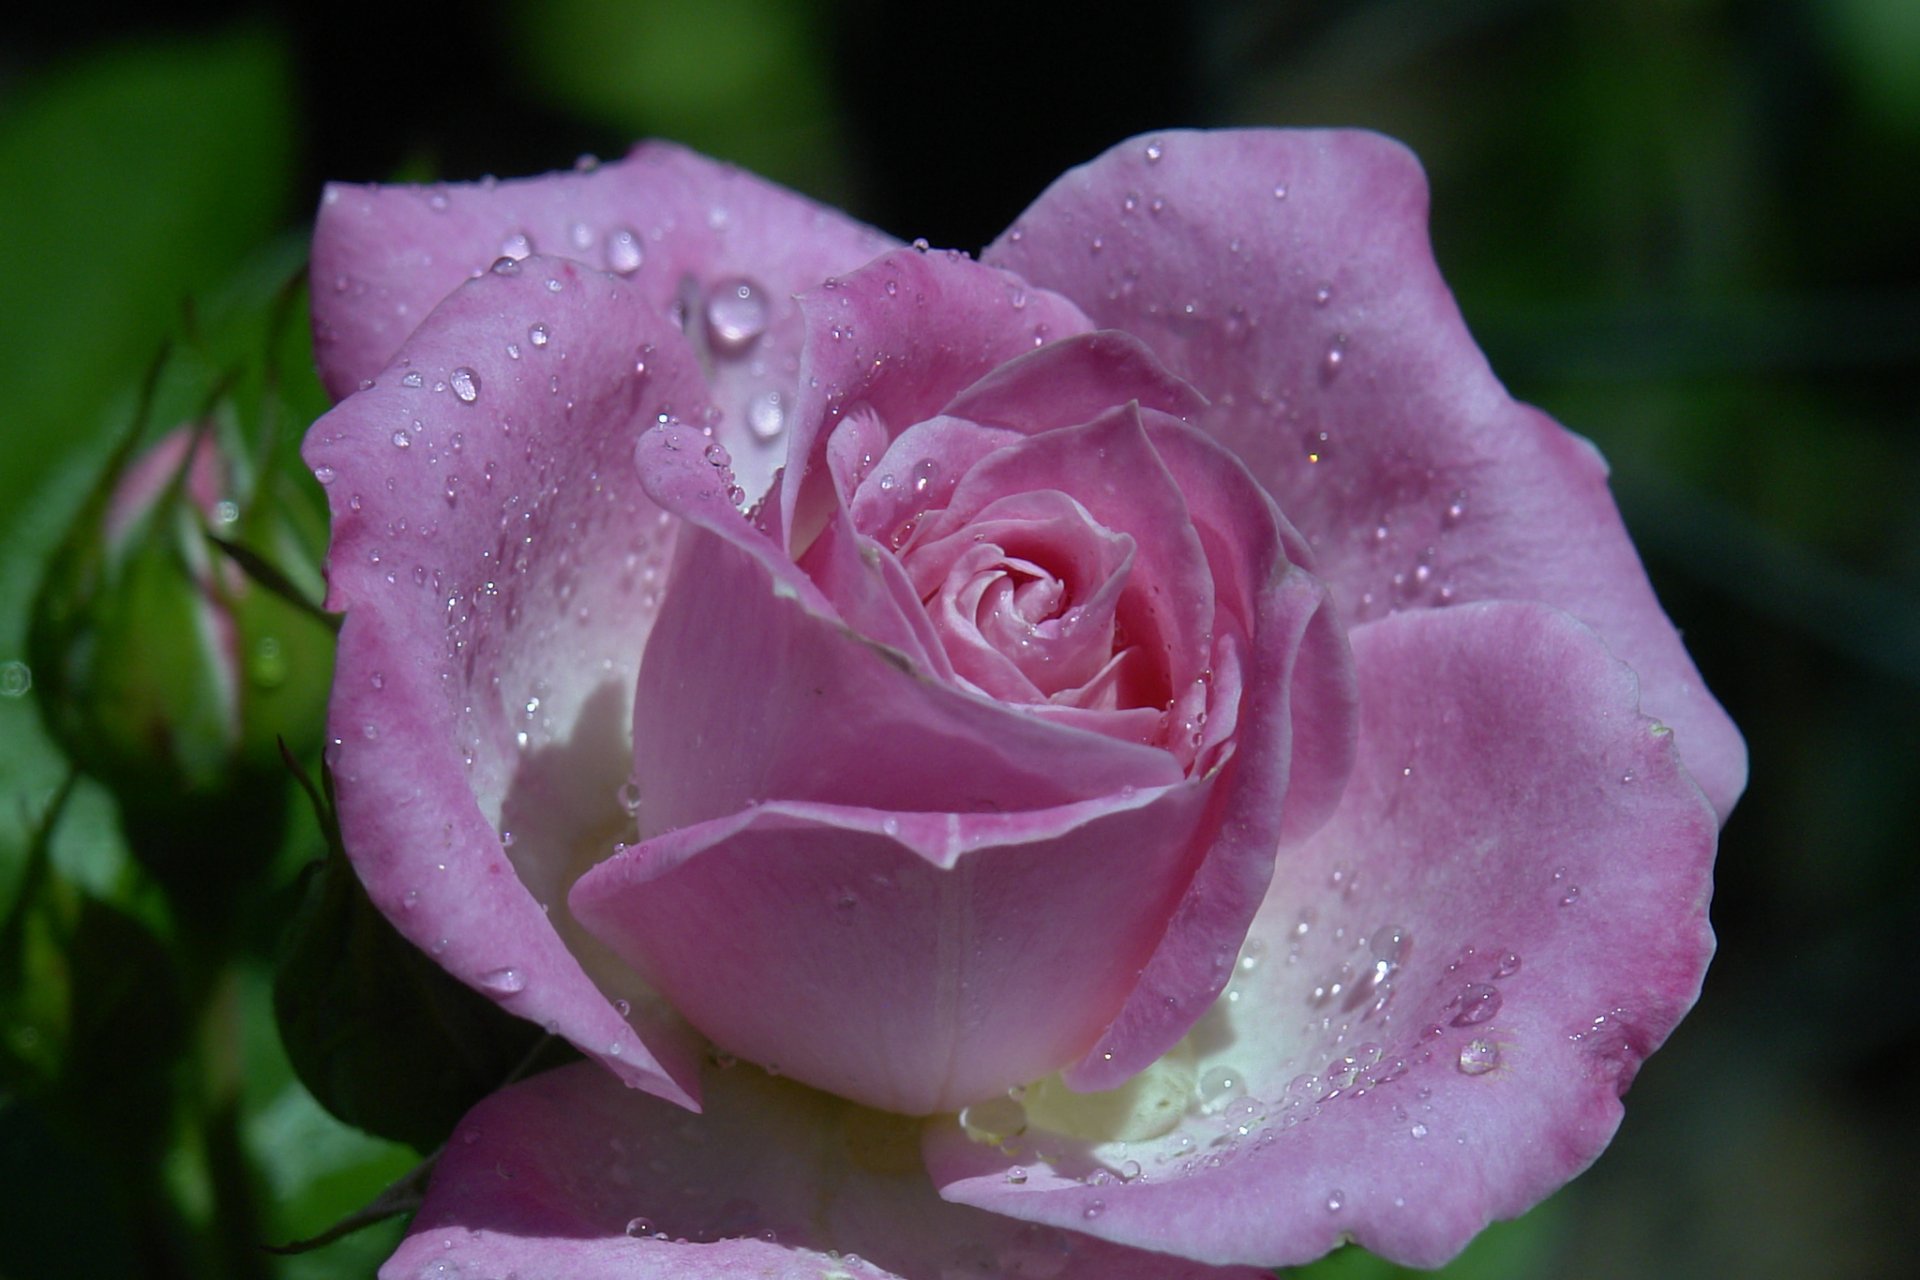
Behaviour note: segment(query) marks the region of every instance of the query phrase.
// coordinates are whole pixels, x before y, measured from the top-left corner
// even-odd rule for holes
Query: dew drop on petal
[[[1027,1114],[1021,1102],[1009,1096],[1001,1096],[963,1107],[958,1115],[958,1121],[968,1138],[977,1143],[998,1144],[1018,1136],[1026,1130],[1028,1122]]]
[[[1451,1020],[1453,1026],[1468,1026],[1487,1021],[1498,1013],[1503,1002],[1500,991],[1492,985],[1474,983],[1466,985],[1447,1006],[1456,1011]]]
[[[478,982],[484,989],[494,994],[507,995],[519,992],[525,988],[525,977],[517,968],[505,967],[490,971],[482,975]]]
[[[781,434],[785,426],[785,409],[781,393],[777,390],[769,390],[754,397],[749,403],[747,411],[748,426],[756,438],[763,441],[772,441]]]
[[[716,353],[727,356],[736,356],[744,352],[765,333],[768,323],[768,310],[764,288],[741,276],[718,282],[707,299],[705,317],[709,341]]]
[[[1195,1088],[1203,1113],[1211,1115],[1221,1112],[1246,1093],[1243,1074],[1235,1068],[1225,1065],[1219,1065],[1211,1068],[1199,1077]]]
[[[462,402],[470,404],[476,401],[480,388],[480,380],[478,374],[469,367],[457,367],[450,372],[449,384],[454,393]]]
[[[1457,1062],[1459,1071],[1470,1076],[1484,1075],[1499,1066],[1501,1056],[1499,1048],[1488,1040],[1476,1038],[1465,1043],[1459,1051]]]
[[[640,238],[631,228],[622,226],[614,228],[608,235],[605,247],[606,261],[609,269],[621,275],[629,275],[637,271],[643,263],[644,254]]]

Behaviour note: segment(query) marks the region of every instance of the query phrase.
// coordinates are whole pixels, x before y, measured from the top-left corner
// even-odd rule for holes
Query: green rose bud
[[[251,878],[275,854],[284,817],[288,781],[275,744],[282,737],[298,750],[317,740],[322,725],[332,642],[331,628],[299,595],[319,577],[289,520],[299,503],[277,501],[274,485],[262,480],[242,514],[229,467],[209,427],[179,427],[102,482],[51,561],[31,619],[28,643],[35,692],[50,733],[78,766],[115,792],[129,845],[177,903],[202,908],[231,901],[227,889]]]

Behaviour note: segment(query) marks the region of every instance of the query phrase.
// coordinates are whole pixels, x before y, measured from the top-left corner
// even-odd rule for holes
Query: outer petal
[[[957,1109],[1043,1076],[1085,1051],[1126,999],[1191,875],[1197,834],[1204,850],[1208,784],[1185,782],[1043,811],[1012,814],[907,813],[774,803],[657,838],[595,868],[575,888],[571,902],[579,918],[646,975],[719,1047],[844,1097],[910,1115]]]
[[[915,1122],[871,1112],[745,1068],[710,1072],[704,1084],[710,1112],[697,1118],[626,1090],[591,1069],[575,1065],[515,1086],[476,1107],[440,1158],[426,1201],[399,1250],[381,1271],[382,1280],[419,1280],[456,1274],[513,1275],[522,1280],[846,1280],[984,1280],[1026,1277],[1050,1280],[1261,1280],[1261,1273],[1239,1268],[1218,1269],[941,1202],[918,1167]]]
[[[802,327],[794,296],[898,243],[833,211],[755,177],[672,145],[646,142],[618,162],[530,179],[416,187],[329,186],[315,230],[312,267],[316,353],[327,388],[339,398],[379,371],[440,299],[503,255],[557,254],[627,275],[656,312],[678,308],[709,369],[721,436],[734,453],[741,484],[754,494],[763,490],[780,458],[776,438],[795,398]],[[728,291],[744,281],[753,287],[764,332],[751,339],[756,316],[727,315]]]
[[[330,719],[345,843],[374,900],[405,934],[462,979],[605,1060],[630,1082],[684,1102],[694,1073],[688,1044],[650,1028],[646,1050],[611,1001],[627,1000],[643,1022],[654,1012],[637,980],[573,925],[563,895],[581,866],[604,855],[632,824],[617,799],[631,762],[628,726],[638,657],[653,619],[676,524],[644,497],[629,461],[632,443],[664,400],[694,408],[703,393],[692,357],[633,285],[562,260],[528,259],[514,275],[488,275],[461,288],[428,318],[374,387],[350,397],[311,429],[305,455],[329,493],[333,519],[329,607],[345,612]],[[550,327],[544,347],[525,343],[529,316]],[[635,350],[658,343],[647,377],[636,373]]]
[[[1074,1223],[1096,1194],[1106,1201],[1098,1233],[1214,1261],[1304,1262],[1348,1237],[1400,1263],[1439,1265],[1492,1218],[1516,1216],[1584,1168],[1606,1144],[1621,1118],[1620,1094],[1694,1000],[1713,943],[1705,920],[1716,816],[1679,761],[1672,734],[1636,712],[1636,680],[1583,625],[1541,605],[1487,604],[1397,616],[1357,630],[1353,641],[1363,694],[1360,759],[1335,817],[1282,865],[1256,924],[1232,992],[1190,1038],[1204,1072],[1230,1064],[1247,1091],[1209,1118],[1190,1113],[1177,1132],[1129,1151],[1027,1135],[1055,1158],[1044,1172],[1025,1149],[1006,1157],[944,1130],[931,1139],[930,1158],[947,1197],[1040,1221]],[[1098,1191],[1069,1180],[1128,1158],[1145,1176]],[[1018,1186],[1003,1175],[1010,1159],[1030,1169]]]
[[[1354,621],[1451,600],[1537,599],[1561,606],[1591,624],[1642,677],[1647,711],[1673,725],[1688,764],[1723,816],[1745,785],[1745,749],[1658,607],[1606,489],[1604,465],[1590,446],[1506,395],[1472,341],[1434,264],[1426,233],[1427,190],[1415,159],[1396,143],[1364,133],[1248,131],[1164,134],[1128,142],[1058,180],[983,256],[1076,300],[1097,323],[1135,333],[1212,401],[1207,426],[1245,459],[1312,543],[1345,613]]]
[[[802,299],[807,334],[781,498],[783,526],[796,553],[831,509],[833,493],[824,451],[833,427],[850,409],[875,413],[889,438],[936,414],[954,396],[1013,357],[1044,343],[1092,328],[1073,303],[1007,273],[981,266],[957,252],[932,253],[901,251],[886,255],[845,279],[833,281]]]

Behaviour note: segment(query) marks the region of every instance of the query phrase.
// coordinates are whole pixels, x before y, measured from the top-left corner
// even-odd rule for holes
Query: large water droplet
[[[643,262],[644,254],[639,236],[630,227],[616,227],[608,236],[605,247],[608,268],[621,275],[630,275],[639,269]]]
[[[749,428],[757,439],[771,442],[781,434],[785,426],[785,409],[781,393],[777,390],[769,390],[753,397],[747,408],[747,419]]]
[[[1028,1119],[1024,1106],[1015,1098],[1004,1096],[965,1106],[959,1113],[958,1121],[969,1139],[977,1143],[998,1144],[1018,1136],[1027,1129]]]
[[[479,980],[481,986],[492,994],[509,995],[522,991],[525,986],[525,977],[518,969],[511,967],[504,967],[484,973]]]
[[[1468,1026],[1487,1021],[1499,1012],[1504,999],[1498,989],[1490,985],[1478,983],[1467,984],[1449,1003],[1447,1007],[1456,1011],[1451,1020],[1453,1026]]]
[[[768,322],[768,310],[764,289],[742,276],[718,282],[707,299],[705,316],[709,341],[716,353],[729,356],[740,355],[765,333]]]
[[[1458,1068],[1463,1074],[1474,1076],[1485,1074],[1493,1070],[1499,1065],[1501,1056],[1499,1048],[1488,1040],[1476,1038],[1468,1041],[1460,1049],[1457,1062]]]
[[[1217,1065],[1202,1074],[1196,1085],[1196,1092],[1203,1114],[1212,1115],[1222,1112],[1235,1101],[1245,1095],[1246,1089],[1243,1075],[1238,1069],[1225,1065]]]
[[[477,398],[480,387],[479,375],[469,367],[457,367],[450,372],[449,384],[454,393],[462,402],[472,404]]]

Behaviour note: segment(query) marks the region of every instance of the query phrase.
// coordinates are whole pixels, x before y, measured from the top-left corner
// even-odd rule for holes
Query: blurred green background
[[[212,949],[180,936],[181,889],[97,781],[76,782],[33,705],[49,679],[28,662],[27,613],[49,561],[144,402],[154,428],[204,412],[278,479],[301,426],[324,405],[305,359],[302,303],[290,293],[320,181],[538,173],[657,134],[732,159],[907,236],[977,250],[1058,173],[1135,131],[1183,124],[1366,125],[1404,139],[1428,166],[1438,257],[1475,332],[1512,390],[1598,442],[1615,467],[1615,491],[1666,606],[1753,749],[1752,785],[1723,835],[1714,914],[1722,945],[1699,1008],[1637,1080],[1619,1140],[1595,1168],[1524,1220],[1491,1230],[1454,1269],[1459,1276],[1897,1276],[1920,1269],[1910,1218],[1920,1186],[1920,911],[1920,733],[1920,210],[1920,7],[1909,0],[1494,0],[1188,4],[1152,14],[991,3],[928,10],[794,0],[561,1],[547,5],[483,3],[427,21],[375,4],[45,7],[14,17],[0,59],[0,960],[0,1276],[365,1276],[396,1238],[394,1223],[290,1260],[253,1247],[315,1234],[412,1168],[415,1153],[334,1121],[294,1078],[272,1023],[270,964],[324,840],[293,790],[244,830],[202,830],[235,922]],[[311,571],[312,529],[265,533],[241,511],[236,531],[296,580]],[[1314,1272],[1355,1278],[1393,1272],[1350,1250]],[[279,656],[300,625],[281,618],[252,658]],[[313,678],[314,672],[250,668],[251,689]],[[300,477],[276,502],[311,514],[317,495]],[[174,354],[141,391],[165,341]]]

